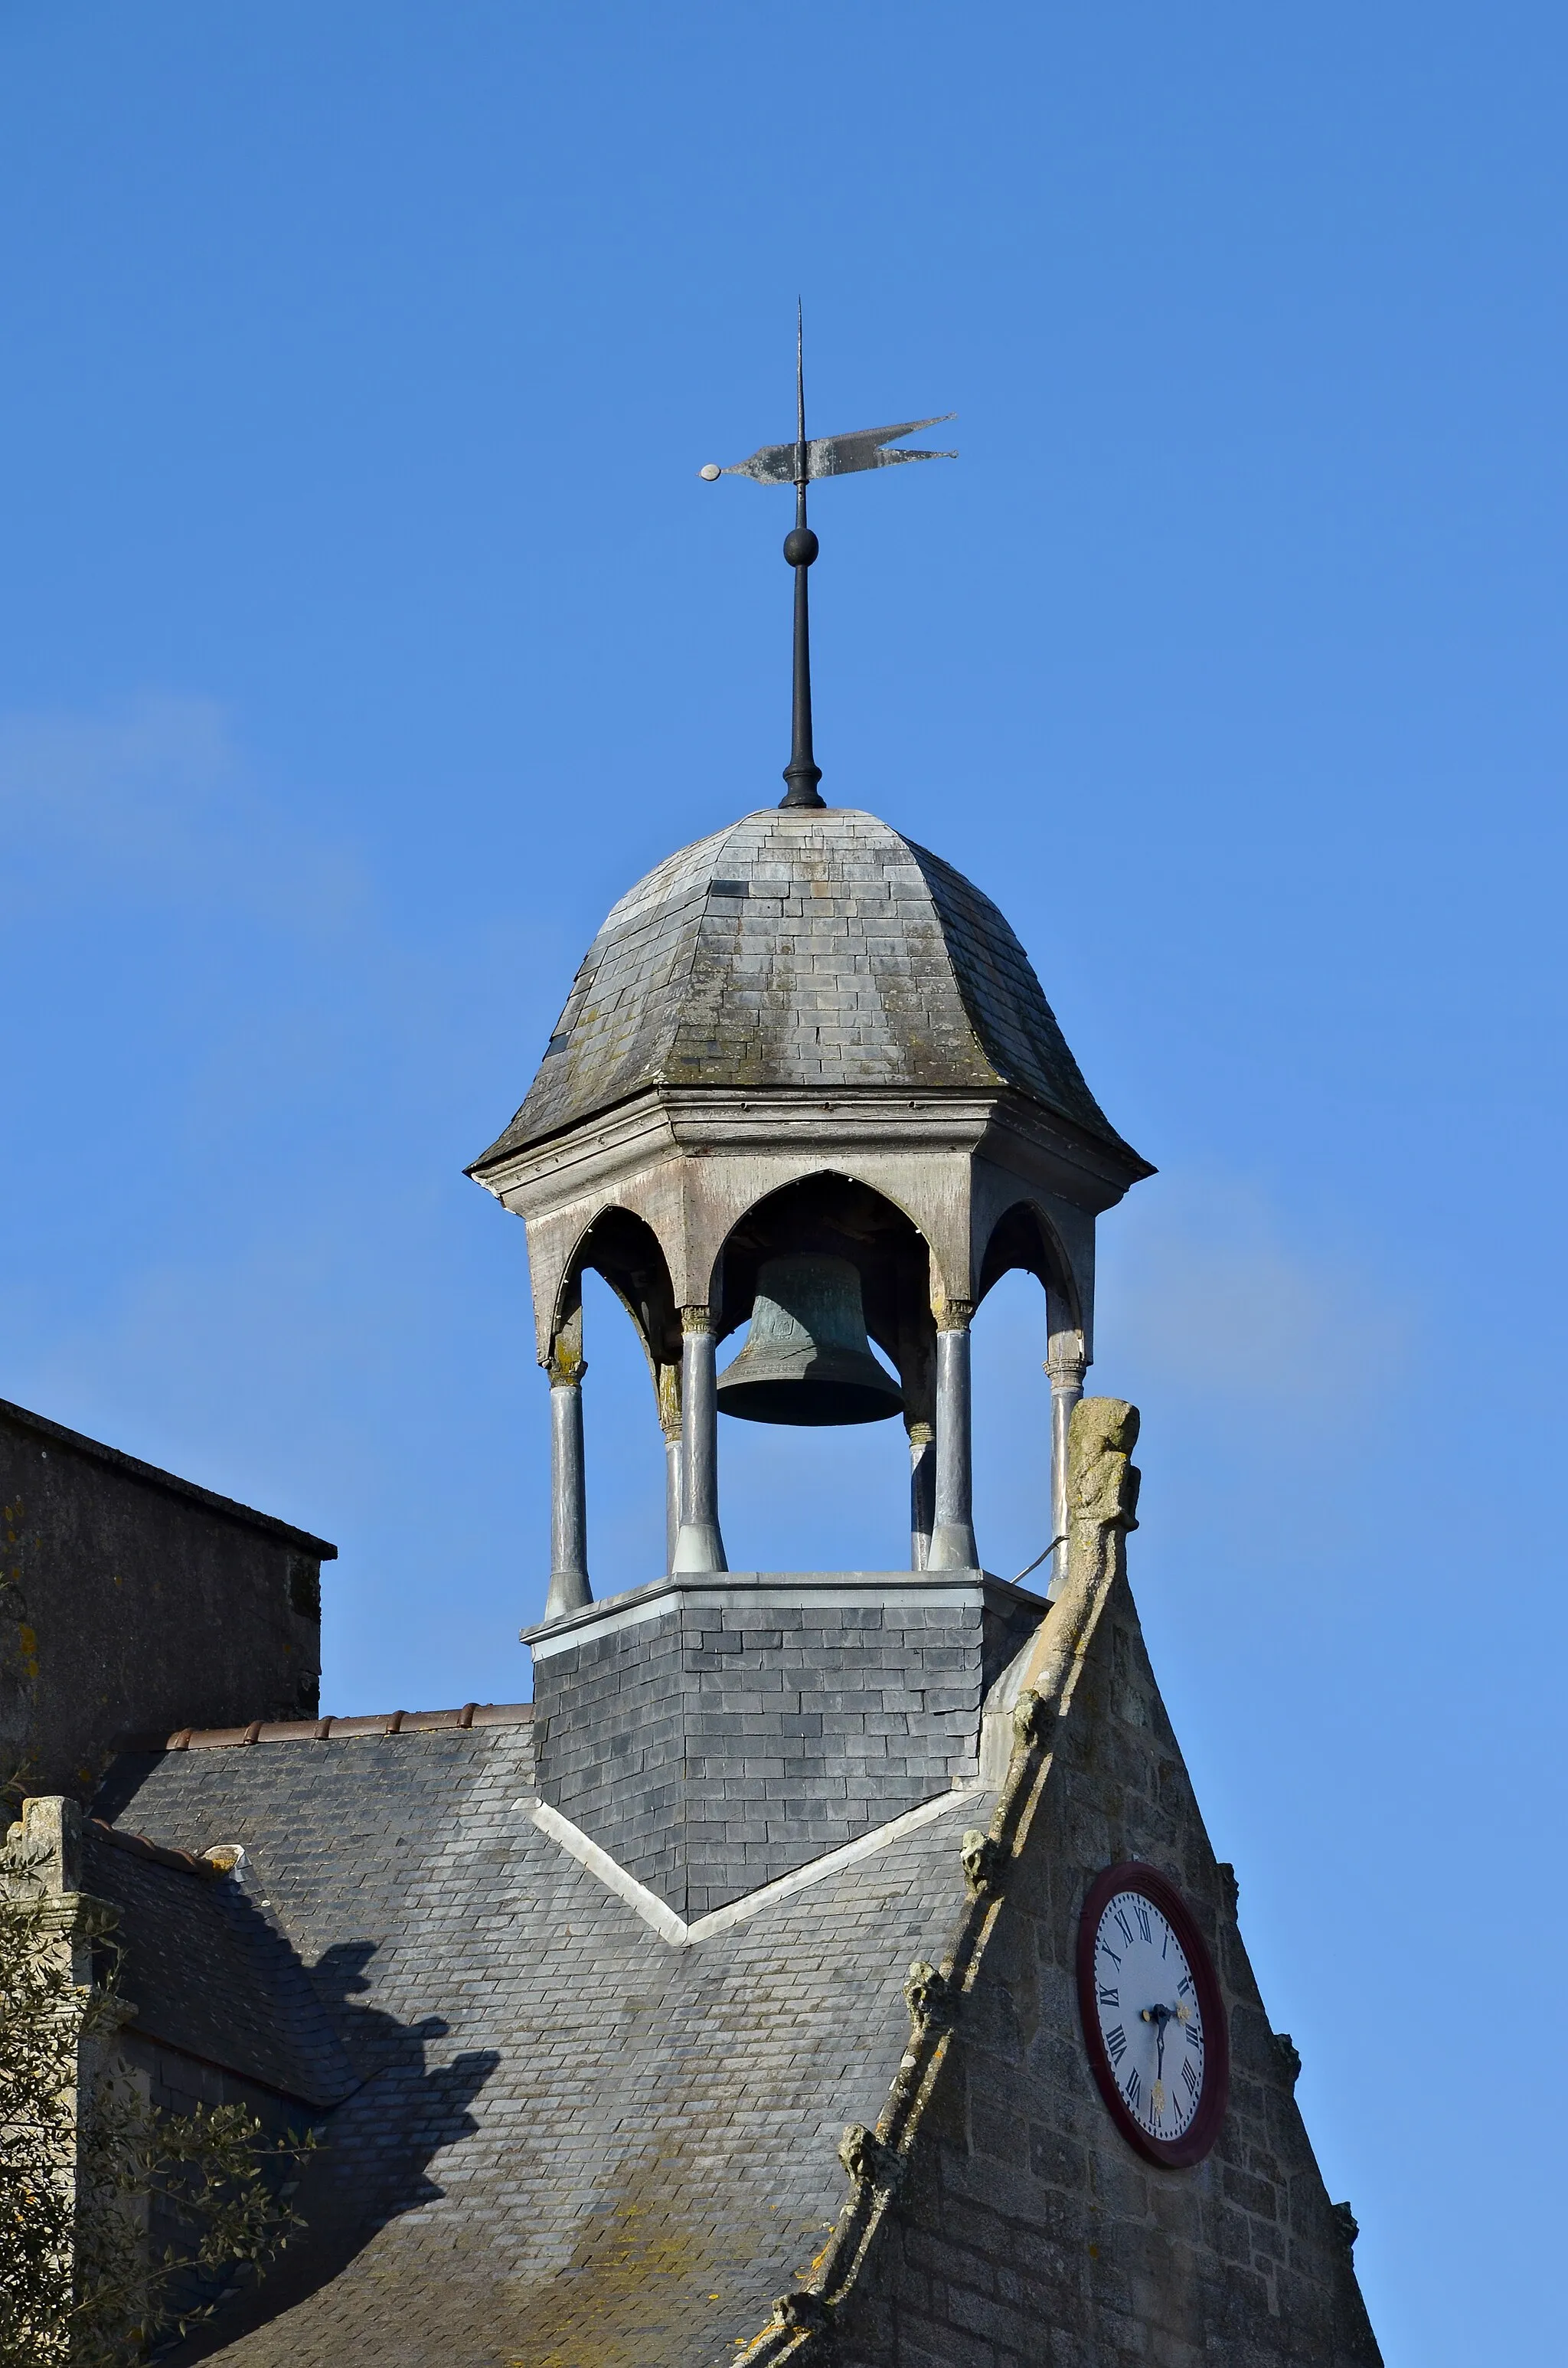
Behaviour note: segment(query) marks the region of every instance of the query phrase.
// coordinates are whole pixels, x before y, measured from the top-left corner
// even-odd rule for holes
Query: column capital
[[[1061,1328],[1051,1327],[1048,1336],[1048,1354],[1043,1365],[1054,1386],[1062,1383],[1080,1387],[1089,1361],[1084,1331],[1070,1325],[1063,1325]]]
[[[716,1327],[711,1308],[703,1303],[681,1306],[680,1315],[683,1334],[705,1334],[713,1332]]]
[[[938,1333],[968,1330],[971,1323],[974,1308],[972,1301],[960,1299],[948,1299],[935,1313],[935,1320]]]

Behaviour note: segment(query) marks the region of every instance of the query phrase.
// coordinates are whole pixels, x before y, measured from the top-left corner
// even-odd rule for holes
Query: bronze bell
[[[903,1411],[902,1391],[871,1353],[865,1323],[858,1270],[850,1260],[831,1255],[796,1254],[768,1259],[759,1266],[750,1326],[743,1350],[717,1379],[718,1406],[731,1415],[767,1423],[796,1425],[850,1425],[889,1417]]]

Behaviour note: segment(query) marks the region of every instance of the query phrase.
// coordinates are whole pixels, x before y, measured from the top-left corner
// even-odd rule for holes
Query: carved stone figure
[[[1111,1398],[1085,1397],[1074,1409],[1070,1424],[1068,1476],[1069,1574],[1072,1577],[1074,1553],[1104,1553],[1111,1531],[1123,1535],[1137,1527],[1136,1511],[1141,1475],[1130,1460],[1140,1429],[1139,1410],[1128,1402]]]
[[[815,2331],[827,2323],[827,2308],[819,2297],[808,2290],[800,2290],[779,2297],[773,2306],[773,2322],[778,2328],[790,2331]]]
[[[846,2127],[837,2150],[840,2162],[852,2183],[858,2187],[877,2183],[886,2179],[889,2170],[888,2151],[873,2132],[863,2124],[856,2123]]]
[[[1138,1408],[1119,1398],[1085,1397],[1073,1409],[1069,1429],[1067,1574],[1064,1588],[1040,1630],[1022,1678],[1015,1717],[1016,1733],[1025,1746],[1047,1748],[1055,1714],[1067,1707],[1081,1661],[1114,1577],[1125,1569],[1125,1540],[1135,1522],[1141,1474],[1129,1459],[1139,1432]]]
[[[912,2021],[917,2028],[939,2026],[951,2019],[954,2003],[949,1985],[938,1970],[924,1961],[915,1961],[903,1988]]]
[[[968,1888],[977,1896],[986,1896],[1000,1887],[1005,1854],[995,1840],[979,1829],[969,1829],[962,1838],[961,1861]]]

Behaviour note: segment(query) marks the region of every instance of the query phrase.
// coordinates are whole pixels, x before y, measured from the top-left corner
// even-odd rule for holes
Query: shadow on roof
[[[208,2324],[163,2357],[168,2368],[183,2368],[220,2352],[246,2334],[267,2325],[336,2278],[391,2221],[441,2199],[445,2190],[428,2174],[433,2157],[478,2129],[469,2107],[501,2062],[497,2050],[471,2051],[447,2063],[430,2063],[427,2051],[449,2028],[438,2016],[408,2022],[356,2001],[369,1987],[364,1972],[377,1944],[358,1942],[331,1947],[309,1972],[310,1981],[334,2021],[362,2082],[344,2102],[313,2123],[322,2149],[307,2162],[296,2202],[307,2226],[261,2283],[243,2292]]]

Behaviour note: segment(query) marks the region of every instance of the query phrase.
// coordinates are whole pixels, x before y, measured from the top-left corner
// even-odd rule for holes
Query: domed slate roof
[[[653,1087],[1017,1090],[1126,1153],[1089,1091],[1018,940],[998,908],[950,866],[864,811],[767,808],[668,857],[617,903],[587,952],[523,1107],[476,1167],[556,1133]]]

